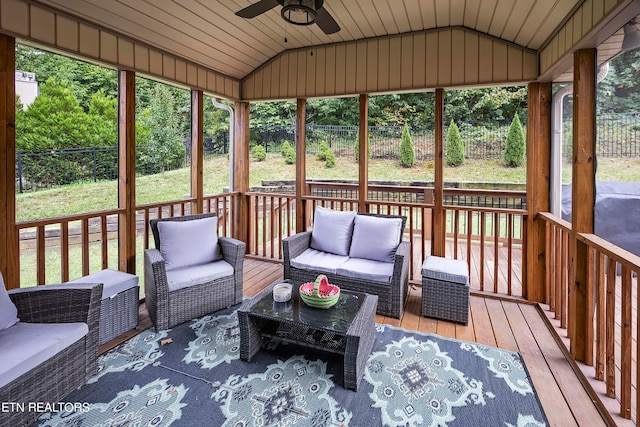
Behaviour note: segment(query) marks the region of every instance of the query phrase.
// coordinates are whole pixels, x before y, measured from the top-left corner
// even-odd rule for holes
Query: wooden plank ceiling
[[[330,35],[325,34],[315,25],[308,27],[286,25],[280,15],[280,5],[253,19],[236,17],[235,12],[251,4],[252,0],[36,0],[41,4],[46,5],[196,63],[234,78],[242,79],[273,57],[286,50],[445,27],[462,26],[537,51],[542,48],[567,17],[583,1],[579,0],[325,0],[325,7],[341,27],[341,31]]]

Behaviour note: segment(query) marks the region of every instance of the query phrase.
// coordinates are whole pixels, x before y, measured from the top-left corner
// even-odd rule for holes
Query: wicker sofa
[[[13,406],[6,412],[0,415],[0,426],[29,426],[40,415],[37,408],[28,406],[36,402],[47,403],[58,402],[97,373],[98,342],[102,284],[73,284],[51,285],[5,291],[0,274],[0,302],[2,313],[0,317],[0,386],[0,402],[10,402]]]
[[[217,217],[214,213],[150,220],[156,248],[144,250],[145,284],[145,303],[152,321],[158,331],[170,328],[183,322],[241,303],[243,295],[243,264],[245,252],[245,243],[232,238],[217,236]],[[204,221],[209,223],[204,231],[201,227]],[[216,251],[209,256],[210,251]]]
[[[404,216],[361,213],[352,213],[352,224],[349,228],[349,218],[346,212],[337,213],[323,208],[317,208],[314,215],[314,226],[313,231],[298,233],[283,240],[284,278],[304,282],[314,281],[318,274],[325,274],[331,283],[337,284],[343,289],[378,295],[377,314],[400,318],[408,291],[409,259],[409,242],[401,241],[406,221]],[[333,219],[342,214],[343,218]],[[326,242],[318,241],[324,237]]]

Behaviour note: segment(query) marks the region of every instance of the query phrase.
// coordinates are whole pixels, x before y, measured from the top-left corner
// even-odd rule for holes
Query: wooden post
[[[119,254],[119,269],[130,274],[136,274],[136,209],[135,186],[136,167],[135,146],[136,112],[135,107],[135,72],[123,70],[119,72],[119,94],[118,103],[119,107],[118,118],[118,168],[119,172],[118,185],[118,205],[120,209],[125,209],[124,213],[119,214],[118,236]]]
[[[297,99],[296,126],[296,140],[295,144],[296,156],[296,179],[295,183],[296,211],[296,232],[301,232],[306,230],[307,216],[306,207],[304,199],[306,187],[306,160],[305,156],[306,140],[306,99]]]
[[[571,315],[569,326],[571,341],[570,352],[577,361],[586,362],[589,358],[588,352],[589,344],[588,323],[593,320],[588,318],[588,291],[588,279],[589,255],[588,246],[577,239],[577,233],[594,233],[595,178],[595,112],[596,70],[596,49],[585,49],[576,51],[574,55],[573,133],[572,205],[571,270],[574,279],[570,286],[570,311]]]
[[[536,216],[541,211],[548,212],[550,208],[550,195],[551,113],[551,84],[535,82],[529,84],[528,90],[527,161],[527,252],[527,260],[522,264],[526,266],[526,284],[523,288],[524,296],[531,301],[545,302],[545,272],[546,230],[545,223]]]
[[[191,92],[191,197],[196,199],[191,205],[191,213],[203,213],[203,143],[204,139],[203,122],[203,91],[193,90]]]
[[[444,138],[443,131],[444,109],[444,91],[441,87],[435,90],[435,133],[434,156],[435,163],[434,178],[434,206],[432,228],[432,245],[431,254],[444,257],[446,253],[446,243],[445,238],[446,234],[446,220],[443,205],[444,194],[443,187],[443,156]]]
[[[369,128],[368,115],[368,104],[369,96],[366,94],[361,94],[359,100],[360,109],[359,110],[359,145],[358,149],[359,159],[358,197],[358,211],[363,212],[368,212],[368,206],[367,202],[368,196],[368,163],[369,157],[368,155],[369,149],[368,126]]]
[[[248,102],[235,102],[235,109],[234,138],[234,144],[233,148],[234,152],[234,186],[233,191],[241,193],[235,198],[233,225],[234,237],[244,242],[249,246],[249,205],[247,192],[249,191],[249,147],[250,131],[249,127],[250,105]]]
[[[5,286],[9,289],[20,287],[19,248],[18,233],[16,227],[16,219],[15,162],[16,155],[15,124],[15,38],[0,34],[0,169],[4,177],[0,181],[0,271],[4,279]]]

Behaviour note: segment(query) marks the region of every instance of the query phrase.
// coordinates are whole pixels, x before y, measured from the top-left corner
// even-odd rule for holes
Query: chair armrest
[[[155,324],[157,330],[168,329],[168,316],[164,313],[168,313],[168,300],[169,294],[165,260],[158,249],[146,249],[144,253],[145,304],[152,320]]]
[[[233,238],[227,237],[219,237],[218,240],[221,250],[222,255],[224,260],[233,266],[234,270],[240,269],[243,264],[246,247],[245,243],[239,240]]]
[[[400,284],[401,296],[404,300],[408,291],[408,285],[410,262],[410,242],[403,241],[399,244],[394,257],[394,270],[392,280],[392,282]]]
[[[282,243],[284,275],[285,280],[291,278],[290,268],[291,268],[290,264],[291,260],[301,254],[310,247],[312,233],[308,231],[298,233],[283,239]]]

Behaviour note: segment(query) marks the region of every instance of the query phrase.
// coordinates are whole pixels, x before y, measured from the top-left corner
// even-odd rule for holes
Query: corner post
[[[122,70],[119,74],[118,121],[118,168],[119,172],[118,185],[118,209],[124,209],[123,213],[119,214],[118,236],[119,254],[119,270],[135,275],[136,269],[136,208],[135,185],[136,168],[135,133],[136,123],[135,100],[135,72]]]
[[[443,185],[443,157],[444,137],[443,132],[444,110],[444,91],[441,87],[435,90],[435,133],[434,156],[435,169],[434,174],[434,206],[432,228],[432,245],[431,254],[443,257],[446,255],[446,243],[445,239],[446,227],[446,222],[443,204],[444,194]]]
[[[367,202],[368,196],[368,177],[369,143],[368,130],[369,126],[368,117],[368,104],[369,98],[368,94],[361,94],[359,100],[359,131],[358,152],[359,156],[358,195],[358,212],[368,212],[368,206]]]
[[[306,194],[306,160],[305,156],[306,152],[306,99],[297,99],[296,122],[296,139],[295,143],[296,159],[295,203],[296,209],[296,232],[301,232],[306,230],[307,216],[305,200],[303,199]]]
[[[234,154],[234,187],[232,191],[240,193],[235,198],[233,213],[232,233],[232,237],[242,241],[249,245],[249,205],[247,192],[249,191],[249,147],[250,131],[249,127],[250,119],[250,104],[247,102],[236,102],[235,107],[234,142],[233,146]]]
[[[191,92],[191,185],[191,197],[195,199],[191,204],[191,213],[202,213],[204,208],[203,205],[203,146],[204,137],[203,124],[204,121],[203,116],[203,91],[193,90]]]

